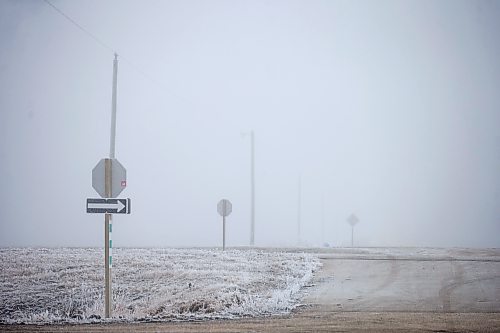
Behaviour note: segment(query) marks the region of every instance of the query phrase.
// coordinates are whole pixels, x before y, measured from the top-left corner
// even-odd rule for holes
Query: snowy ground
[[[113,249],[113,321],[185,320],[200,319],[231,318],[287,313],[297,305],[302,295],[301,289],[312,279],[313,272],[321,265],[315,254],[287,253],[276,251],[245,250],[193,249]],[[19,323],[94,322],[102,321],[103,307],[104,254],[103,249],[57,248],[0,249],[0,324]]]

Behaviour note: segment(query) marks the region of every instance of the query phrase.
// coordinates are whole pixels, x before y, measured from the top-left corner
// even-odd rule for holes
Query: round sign
[[[229,215],[232,211],[232,205],[230,201],[226,199],[221,199],[223,200],[220,200],[217,206],[217,210],[220,215],[224,217]]]

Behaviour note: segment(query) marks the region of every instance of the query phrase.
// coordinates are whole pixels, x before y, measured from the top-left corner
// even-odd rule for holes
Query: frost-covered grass
[[[113,249],[113,320],[133,321],[152,320],[182,320],[244,317],[287,313],[296,306],[301,294],[300,289],[307,284],[320,264],[315,255],[310,254],[252,250],[230,250],[223,252],[218,249]],[[102,322],[104,303],[104,249],[54,248],[19,248],[15,249],[0,249],[0,323]]]

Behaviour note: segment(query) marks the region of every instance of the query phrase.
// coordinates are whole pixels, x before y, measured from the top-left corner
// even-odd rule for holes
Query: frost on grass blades
[[[235,250],[229,251],[194,249],[113,249],[113,320],[133,321],[180,320],[230,318],[287,313],[296,306],[301,294],[300,289],[309,282],[314,271],[320,264],[314,255],[308,254],[250,250]],[[101,320],[104,306],[103,293],[104,266],[102,249],[53,248],[47,249],[22,248],[18,249],[0,249],[0,324],[15,323],[96,322]]]

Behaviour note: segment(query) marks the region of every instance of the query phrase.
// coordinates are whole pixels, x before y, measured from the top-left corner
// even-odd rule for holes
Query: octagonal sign
[[[126,185],[126,170],[117,159],[113,159],[103,158],[97,164],[92,171],[92,186],[101,197],[106,198],[115,198],[125,189]],[[105,185],[105,173],[106,159],[111,163],[111,191],[110,196],[106,196]]]
[[[348,218],[347,220],[350,225],[352,226],[356,225],[359,221],[359,220],[355,214],[351,214]]]

